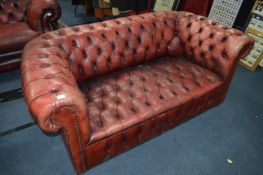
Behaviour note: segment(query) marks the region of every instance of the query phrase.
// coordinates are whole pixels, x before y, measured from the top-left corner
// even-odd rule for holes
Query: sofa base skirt
[[[103,162],[138,145],[156,136],[161,134],[179,124],[191,118],[204,111],[221,103],[223,98],[222,99],[222,95],[224,90],[223,84],[208,93],[200,97],[194,99],[182,105],[176,107],[149,119],[115,134],[111,136],[86,146],[83,151],[86,163],[86,168],[90,169]]]

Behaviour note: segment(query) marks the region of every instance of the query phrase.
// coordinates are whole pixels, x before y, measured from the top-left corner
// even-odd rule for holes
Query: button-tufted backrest
[[[204,17],[195,15],[191,13],[185,12],[179,12],[178,14],[177,29],[178,35],[183,44],[184,52],[185,56],[189,57],[193,61],[198,64],[203,66],[221,75],[223,79],[231,78],[230,77],[233,70],[233,66],[238,59],[246,55],[253,47],[254,42],[252,38],[247,36],[242,32],[233,28],[229,28],[225,26],[212,21]]]
[[[211,21],[206,18],[185,12],[176,12],[157,12],[134,16],[126,17],[88,25],[81,25],[57,30],[43,35],[34,41],[30,42],[27,47],[31,47],[35,45],[44,49],[38,49],[38,55],[55,55],[68,61],[72,72],[77,81],[87,80],[92,78],[131,66],[140,64],[156,58],[160,58],[164,56],[173,56],[178,57],[183,55],[190,58],[194,62],[220,75],[224,79],[230,79],[232,76],[234,64],[240,56],[246,55],[250,50],[254,42],[252,38],[235,29],[231,29]]]
[[[171,55],[179,55],[182,53],[179,39],[176,35],[175,31],[176,27],[176,12],[153,13],[116,19],[94,24],[77,26],[66,29],[61,29],[51,35],[58,35],[56,36],[44,35],[47,39],[56,37],[61,39],[58,46],[62,54],[66,54],[73,73],[77,81],[84,80],[103,74],[121,69],[130,66],[139,64],[162,56]]]

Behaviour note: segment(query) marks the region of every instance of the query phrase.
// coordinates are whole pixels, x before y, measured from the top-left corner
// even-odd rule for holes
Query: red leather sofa
[[[22,50],[26,43],[28,42],[43,32],[50,30],[54,27],[54,23],[60,18],[60,7],[56,0],[4,0],[0,2],[0,73],[7,70],[18,67],[20,65],[21,57]]]
[[[28,107],[32,115],[37,121],[40,127],[47,132],[61,132],[77,174],[81,173],[145,141],[206,110],[223,102],[239,58],[246,56],[253,46],[255,40],[238,30],[229,28],[211,21],[206,18],[185,12],[158,12],[127,17],[103,22],[66,28],[44,34],[30,42],[25,48],[23,56],[22,67],[23,90]]]

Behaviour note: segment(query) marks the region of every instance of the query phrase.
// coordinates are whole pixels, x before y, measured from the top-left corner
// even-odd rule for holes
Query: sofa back
[[[254,42],[253,38],[247,36],[242,32],[238,30],[225,27],[206,18],[185,12],[156,12],[141,15],[126,17],[88,25],[82,25],[60,29],[56,31],[47,33],[32,41],[25,47],[26,53],[23,59],[28,56],[36,58],[44,58],[49,64],[53,64],[55,57],[66,60],[77,82],[92,78],[128,67],[146,62],[150,60],[167,56],[178,57],[182,56],[188,58],[193,62],[210,70],[220,75],[222,79],[230,81],[234,71],[235,64],[239,58],[246,56],[253,47]],[[40,65],[40,60],[35,61]]]
[[[173,55],[181,55],[181,49],[179,38],[176,37],[175,29],[176,27],[176,12],[167,12],[165,13],[153,13],[116,19],[94,24],[77,26],[73,27],[71,31],[64,29],[58,31],[60,36],[67,35],[70,37],[62,37],[60,48],[66,53],[73,73],[77,81],[81,80],[85,80],[104,74],[125,68],[131,66],[143,63],[162,56]]]

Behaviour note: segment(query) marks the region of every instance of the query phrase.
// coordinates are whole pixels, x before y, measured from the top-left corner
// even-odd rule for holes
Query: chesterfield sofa
[[[247,55],[253,47],[255,41],[236,29],[232,29],[211,21],[206,18],[185,12],[156,12],[135,16],[131,16],[88,25],[81,25],[62,29],[44,34],[27,44],[24,50],[21,70],[24,96],[30,112],[44,131],[53,133],[60,130],[77,174],[81,173],[145,141],[158,135],[180,123],[189,119],[206,110],[223,102],[239,59]]]
[[[61,12],[60,7],[56,0],[0,0],[0,72],[6,71],[17,67],[20,65],[22,49],[26,44],[28,42],[43,32],[51,30],[56,27],[56,23],[60,16]]]

